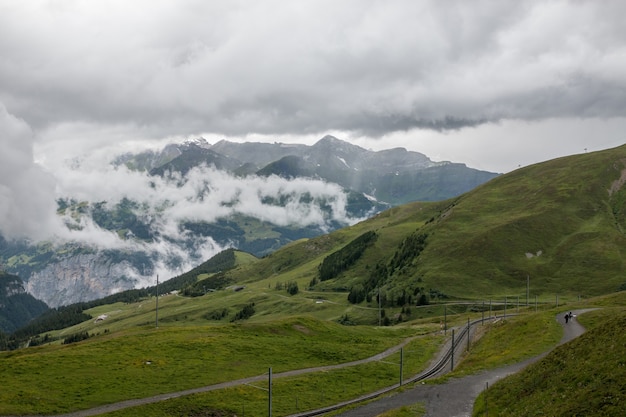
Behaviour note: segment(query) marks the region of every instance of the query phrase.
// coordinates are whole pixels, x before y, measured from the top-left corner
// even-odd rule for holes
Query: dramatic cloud
[[[626,30],[623,24],[625,2],[520,1],[502,2],[431,1],[307,1],[211,2],[197,1],[77,2],[61,1],[5,2],[0,15],[1,36],[0,98],[11,112],[38,129],[70,121],[80,121],[102,125],[142,125],[156,134],[190,134],[206,131],[227,135],[327,132],[330,128],[376,135],[415,128],[447,130],[503,119],[533,120],[557,117],[619,117],[626,106]]]

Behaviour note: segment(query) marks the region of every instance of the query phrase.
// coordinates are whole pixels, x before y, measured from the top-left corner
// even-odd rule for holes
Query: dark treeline
[[[233,268],[236,263],[235,249],[230,248],[219,253],[207,261],[189,271],[171,279],[159,285],[159,293],[161,294],[173,291],[180,290],[187,296],[196,296],[203,295],[207,289],[216,289],[222,285],[219,277],[213,278],[216,283],[211,282],[211,279],[198,282],[198,275],[211,274],[224,275],[219,273]],[[149,289],[151,295],[156,295],[155,286]]]
[[[374,298],[378,304],[388,307],[410,305],[414,304],[421,305],[429,303],[423,287],[419,287],[409,290],[408,288],[402,289],[389,293],[386,291],[379,292],[379,288],[383,287],[393,275],[401,274],[403,269],[414,261],[422,252],[426,246],[427,234],[416,231],[401,242],[394,254],[388,262],[379,262],[374,268],[369,276],[361,282],[357,283],[352,286],[348,295],[348,300],[352,303],[357,304],[363,301],[371,302]]]
[[[248,304],[247,304],[238,312],[236,314],[232,320],[230,321],[233,322],[243,320],[245,320],[249,318],[253,315],[255,314],[255,303],[253,302]]]
[[[16,275],[10,274],[0,270],[0,331],[7,333],[11,333],[23,326],[49,309],[49,307],[42,301],[35,298],[24,290],[24,282]]]
[[[49,310],[14,332],[5,338],[4,343],[0,338],[0,350],[12,350],[27,345],[30,339],[35,336],[50,331],[58,330],[78,324],[94,318],[83,311],[99,306],[118,302],[129,303],[138,301],[149,296],[148,289],[135,289],[125,291],[92,301],[77,303]]]
[[[196,297],[201,296],[207,293],[207,291],[212,291],[224,288],[233,282],[228,278],[224,272],[219,272],[214,274],[207,278],[200,281],[194,282],[186,286],[182,290],[182,295],[190,297]]]
[[[377,235],[375,231],[370,231],[361,235],[350,242],[346,246],[324,258],[319,267],[319,280],[324,281],[335,278],[340,274],[345,271],[357,261],[363,254],[365,250],[375,242]]]

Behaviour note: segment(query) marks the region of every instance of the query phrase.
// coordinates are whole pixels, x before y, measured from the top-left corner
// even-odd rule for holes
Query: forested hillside
[[[48,306],[44,303],[25,292],[22,280],[17,276],[0,271],[0,332],[9,333],[26,324],[31,320],[48,310]]]

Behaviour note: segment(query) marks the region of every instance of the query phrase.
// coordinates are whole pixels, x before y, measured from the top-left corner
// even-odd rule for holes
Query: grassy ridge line
[[[405,238],[417,232],[428,236],[424,250],[385,278],[382,289],[390,299],[394,299],[405,290],[411,295],[419,287],[438,290],[452,298],[470,298],[481,299],[525,296],[527,279],[530,278],[532,294],[544,298],[557,295],[563,297],[590,297],[615,291],[623,284],[626,271],[626,191],[612,186],[620,178],[626,158],[626,145],[615,149],[563,158],[523,168],[497,178],[455,199],[434,203],[414,203],[388,210],[358,224],[321,237],[295,243],[245,267],[235,269],[227,274],[236,282],[251,282],[279,277],[285,281],[297,281],[300,288],[305,288],[318,274],[318,267],[326,256],[337,251],[364,233],[375,231],[379,238],[351,268],[334,279],[316,284],[315,289],[321,291],[348,291],[357,284],[363,285],[379,263],[388,264]]]

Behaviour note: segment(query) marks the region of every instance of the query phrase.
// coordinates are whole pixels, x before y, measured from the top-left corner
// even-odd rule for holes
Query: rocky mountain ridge
[[[287,178],[308,177],[338,184],[347,189],[368,195],[379,201],[393,205],[414,201],[435,201],[452,197],[467,191],[497,176],[499,174],[469,168],[465,164],[446,161],[434,162],[422,153],[399,148],[377,151],[368,150],[328,135],[313,145],[251,142],[239,143],[222,140],[212,145],[203,137],[177,145],[167,145],[161,153],[143,153],[119,159],[116,163],[123,163],[133,169],[147,170],[153,175],[163,175],[167,172],[187,173],[192,167],[204,164],[241,176],[258,175],[264,176],[277,175]],[[166,161],[155,167],[142,161]]]

